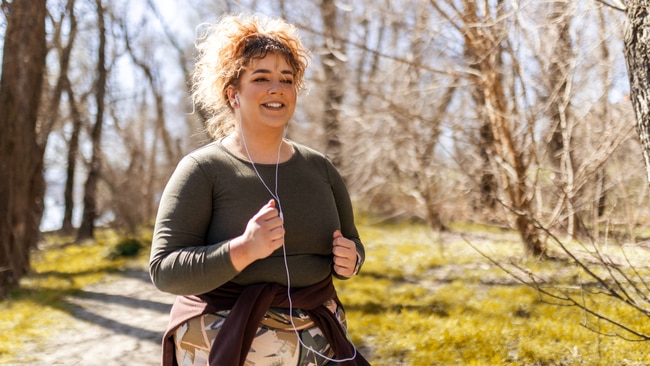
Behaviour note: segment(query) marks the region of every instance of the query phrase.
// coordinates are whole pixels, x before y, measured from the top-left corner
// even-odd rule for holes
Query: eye
[[[260,77],[256,78],[252,81],[257,82],[263,82],[268,81],[268,78],[264,77]]]
[[[291,79],[282,79],[281,82],[287,84],[291,85],[292,83],[293,85],[293,80]]]

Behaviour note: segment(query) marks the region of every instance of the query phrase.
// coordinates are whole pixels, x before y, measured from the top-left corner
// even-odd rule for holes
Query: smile
[[[280,108],[284,106],[282,103],[266,103],[268,104],[264,104],[265,107],[270,108]]]

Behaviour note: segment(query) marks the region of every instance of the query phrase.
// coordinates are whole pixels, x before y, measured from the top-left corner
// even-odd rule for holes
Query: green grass
[[[565,262],[546,262],[528,261],[515,255],[524,251],[515,234],[501,231],[474,233],[468,238],[455,234],[432,235],[423,226],[403,225],[359,226],[368,254],[361,274],[354,279],[335,283],[347,311],[350,330],[354,342],[367,354],[373,365],[559,365],[647,365],[650,361],[647,342],[631,342],[598,334],[585,328],[585,318],[591,326],[610,333],[615,330],[603,322],[597,323],[575,307],[549,305],[549,298],[540,296],[537,291],[516,281],[477,252],[469,243],[503,263],[513,263],[550,278],[561,288],[574,287],[580,269]],[[648,318],[622,304],[604,296],[594,297],[585,296],[585,301],[596,300],[596,306],[614,318],[650,334]]]
[[[70,308],[65,300],[66,296],[74,295],[85,286],[99,281],[109,273],[118,270],[131,263],[144,261],[147,255],[146,250],[135,251],[138,241],[148,245],[146,236],[138,240],[123,240],[110,231],[100,230],[97,234],[97,240],[80,244],[73,244],[73,238],[47,235],[39,250],[35,251],[31,256],[32,273],[22,279],[20,289],[13,291],[7,299],[0,303],[0,364],[11,364],[12,358],[29,344],[37,343],[65,327],[70,318]]]
[[[588,279],[574,264],[558,261],[539,262],[522,258],[523,248],[516,234],[499,229],[453,225],[451,233],[434,234],[423,225],[405,224],[359,225],[367,256],[362,272],[355,279],[335,282],[345,306],[352,339],[375,366],[416,365],[525,365],[536,366],[567,365],[637,366],[649,364],[648,342],[629,342],[617,337],[608,337],[586,329],[585,324],[609,334],[617,329],[596,320],[574,307],[552,305],[549,298],[518,282],[477,252],[476,248],[512,269],[513,264],[531,271],[548,280],[546,284],[575,293],[577,283]],[[11,355],[25,345],[55,334],[70,318],[65,296],[73,295],[83,287],[128,264],[146,265],[148,254],[146,250],[137,251],[140,242],[147,246],[150,238],[144,237],[136,241],[123,240],[108,232],[102,232],[96,242],[73,246],[67,238],[51,237],[33,257],[34,273],[24,279],[21,289],[0,305],[0,364],[10,363]],[[650,334],[648,318],[617,301],[603,295],[585,296],[585,300],[613,318]],[[633,259],[642,264],[637,267],[643,277],[648,278],[647,251],[630,246]],[[574,243],[576,251],[588,252]]]

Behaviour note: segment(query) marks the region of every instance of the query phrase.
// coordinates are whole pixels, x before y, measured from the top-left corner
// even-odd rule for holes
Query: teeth
[[[267,107],[274,108],[278,108],[282,107],[282,104],[280,103],[270,103],[266,104]]]

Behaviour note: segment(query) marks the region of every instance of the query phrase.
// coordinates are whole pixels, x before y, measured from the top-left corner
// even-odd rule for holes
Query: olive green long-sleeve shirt
[[[271,256],[254,262],[240,272],[235,271],[230,258],[228,241],[242,234],[248,222],[272,197],[259,179],[250,163],[232,154],[219,142],[214,142],[191,153],[181,160],[163,192],[154,230],[150,263],[150,271],[153,282],[160,290],[180,295],[202,294],[216,288],[229,281],[242,285],[273,281],[287,286],[286,272],[282,248],[275,251]],[[340,229],[344,237],[354,241],[362,261],[366,256],[355,225],[351,201],[342,178],[331,163],[319,152],[293,142],[294,155],[278,167],[278,193],[284,219],[286,254],[292,287],[302,287],[314,284],[333,274],[332,244],[334,231]],[[254,164],[270,189],[275,190],[276,164]]]

